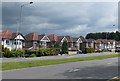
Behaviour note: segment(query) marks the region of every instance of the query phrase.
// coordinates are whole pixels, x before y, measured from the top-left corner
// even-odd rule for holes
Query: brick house
[[[25,48],[30,49],[37,50],[39,48],[47,48],[47,43],[51,42],[50,41],[50,40],[45,34],[39,35],[37,33],[31,32],[33,33],[30,33],[26,35],[25,36],[26,39],[25,44]]]

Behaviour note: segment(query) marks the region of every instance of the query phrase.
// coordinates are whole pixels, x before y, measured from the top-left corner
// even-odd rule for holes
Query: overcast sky
[[[33,4],[24,6],[23,8],[22,15],[22,20],[21,31],[24,35],[28,34],[26,33],[35,32],[39,34],[43,34],[44,33],[48,35],[49,34],[64,35],[68,35],[72,36],[77,37],[81,35],[84,36],[88,33],[93,32],[103,32],[114,31],[117,29],[118,13],[118,3],[116,2],[34,2]],[[3,3],[2,4],[2,26],[3,30],[10,30],[14,32],[16,32],[18,26],[17,24],[18,19],[19,21],[20,11],[20,5],[27,3],[17,2],[5,2]],[[115,26],[112,25],[116,24],[115,25]]]

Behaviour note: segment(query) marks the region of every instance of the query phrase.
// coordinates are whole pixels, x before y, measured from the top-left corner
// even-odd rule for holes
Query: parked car
[[[120,52],[120,47],[118,48],[117,49],[116,47],[115,52]]]

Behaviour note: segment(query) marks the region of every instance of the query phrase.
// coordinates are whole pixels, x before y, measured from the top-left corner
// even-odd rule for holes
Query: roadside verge
[[[2,69],[2,71],[15,69],[26,68],[39,66],[50,65],[60,64],[72,62],[85,61],[89,60],[102,59],[116,57],[120,57],[120,54],[112,54],[110,55],[105,55],[97,56],[83,57],[71,58],[61,59],[47,60],[43,60],[29,61],[14,62],[12,62],[0,63],[0,65]]]

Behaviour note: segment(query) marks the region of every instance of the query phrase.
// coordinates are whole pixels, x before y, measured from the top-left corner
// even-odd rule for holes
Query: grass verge
[[[2,67],[1,67],[3,71],[6,70],[18,69],[23,68],[34,67],[38,66],[51,65],[59,64],[73,62],[84,61],[98,59],[102,59],[114,57],[119,57],[120,55],[120,54],[113,54],[111,55],[106,55],[98,56],[84,57],[71,58],[61,59],[48,60],[44,60],[30,61],[15,62],[0,63],[0,67],[2,64]]]

